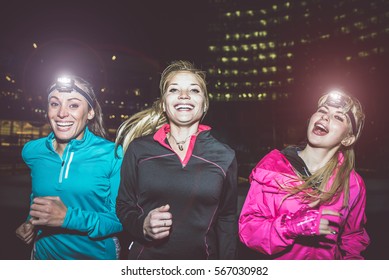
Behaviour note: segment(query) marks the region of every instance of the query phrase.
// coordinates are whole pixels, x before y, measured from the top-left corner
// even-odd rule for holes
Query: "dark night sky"
[[[186,59],[193,60],[201,58],[205,54],[206,48],[205,36],[207,27],[208,9],[206,8],[207,0],[186,1],[178,0],[142,0],[136,1],[132,0],[76,1],[24,1],[18,0],[14,1],[2,1],[0,8],[2,12],[0,18],[0,29],[1,33],[0,50],[11,51],[15,54],[22,54],[32,48],[32,42],[37,42],[41,45],[50,41],[67,38],[79,41],[90,46],[109,45],[119,48],[123,48],[141,52],[163,64],[174,59]]]

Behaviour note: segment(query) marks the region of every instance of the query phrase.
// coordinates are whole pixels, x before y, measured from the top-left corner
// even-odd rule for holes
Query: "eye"
[[[195,89],[191,89],[190,92],[198,94],[200,93],[200,90],[196,88]]]
[[[169,89],[168,92],[171,93],[177,93],[179,90],[176,88],[173,87]]]
[[[71,104],[70,103],[69,108],[74,109],[75,109],[79,108],[79,104],[73,103],[75,104]]]
[[[51,107],[56,107],[60,105],[56,102],[50,102],[49,105]]]
[[[335,119],[340,120],[338,121],[344,122],[345,119],[344,116],[340,115],[335,115]]]
[[[318,111],[319,113],[323,113],[324,114],[328,112],[324,109],[322,108],[321,108],[319,108]]]

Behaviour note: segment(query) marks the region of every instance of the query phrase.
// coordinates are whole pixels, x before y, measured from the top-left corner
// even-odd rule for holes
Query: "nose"
[[[181,99],[190,99],[190,95],[189,95],[187,90],[182,90],[180,93],[178,98]]]
[[[57,114],[59,116],[57,117],[64,118],[68,116],[68,111],[66,107],[64,106],[60,106],[60,107]]]
[[[321,117],[321,119],[328,121],[329,119],[329,118],[328,114],[323,113]]]

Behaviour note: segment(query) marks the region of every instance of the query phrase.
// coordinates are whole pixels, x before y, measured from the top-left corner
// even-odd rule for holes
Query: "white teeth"
[[[74,123],[70,122],[57,122],[57,126],[64,127],[70,126]]]
[[[188,104],[180,104],[174,107],[178,110],[189,110],[193,109],[193,106]]]
[[[323,125],[319,123],[315,124],[315,126],[324,131],[328,132],[327,128]]]

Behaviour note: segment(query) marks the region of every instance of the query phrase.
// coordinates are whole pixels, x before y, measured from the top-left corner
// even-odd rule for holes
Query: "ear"
[[[90,109],[88,112],[88,120],[92,120],[95,116],[95,112],[94,109]]]
[[[342,145],[346,147],[350,146],[356,141],[356,137],[353,135],[349,135],[345,137],[341,142]]]

